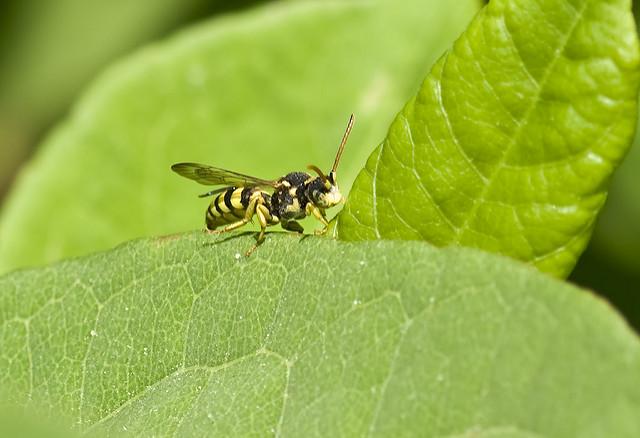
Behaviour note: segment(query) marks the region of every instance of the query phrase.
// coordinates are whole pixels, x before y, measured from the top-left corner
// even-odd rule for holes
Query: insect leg
[[[314,234],[319,235],[317,234],[322,234],[326,233],[327,229],[328,229],[329,223],[326,219],[324,210],[314,205],[311,202],[307,204],[305,211],[306,210],[307,215],[311,214],[317,219],[324,225],[323,229],[319,230],[315,230]]]
[[[263,243],[265,239],[265,234],[266,228],[268,224],[268,219],[270,215],[269,209],[262,203],[258,203],[255,209],[256,216],[258,217],[258,221],[261,229],[258,237],[256,242],[245,254],[247,257],[251,255],[259,245]]]

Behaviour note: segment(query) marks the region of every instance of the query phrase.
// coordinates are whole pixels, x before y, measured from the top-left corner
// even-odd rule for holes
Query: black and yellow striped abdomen
[[[209,206],[206,213],[206,225],[208,229],[212,230],[220,226],[236,222],[245,218],[249,205],[253,198],[260,197],[263,203],[268,203],[270,199],[270,195],[266,192],[255,187],[230,187],[215,197]]]
[[[242,188],[230,187],[215,197],[209,206],[206,213],[206,222],[207,228],[212,230],[221,225],[232,223],[244,218],[251,194],[257,189],[247,188]],[[243,204],[243,191],[245,194],[245,201]]]

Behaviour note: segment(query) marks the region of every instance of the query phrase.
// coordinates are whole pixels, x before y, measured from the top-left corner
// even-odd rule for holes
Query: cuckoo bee
[[[205,217],[206,231],[212,234],[224,233],[242,227],[257,217],[260,229],[256,244],[246,253],[247,257],[264,241],[266,228],[278,224],[288,231],[303,233],[303,227],[297,221],[311,215],[323,224],[322,230],[316,230],[316,234],[324,234],[329,224],[324,211],[344,201],[337,184],[336,171],[355,119],[352,113],[340,144],[331,170],[327,175],[314,164],[307,167],[318,175],[312,176],[305,172],[293,172],[274,180],[263,179],[207,165],[195,163],[179,163],[172,165],[171,169],[180,175],[204,185],[223,186],[200,195],[200,197],[215,196],[207,209]]]

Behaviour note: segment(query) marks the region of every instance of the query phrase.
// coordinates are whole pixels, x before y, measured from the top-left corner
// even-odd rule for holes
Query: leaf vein
[[[417,171],[415,163],[415,143],[411,126],[408,121],[405,115],[401,114],[401,119],[407,133],[408,134],[411,147],[412,157],[412,165],[411,170],[418,182],[419,187],[424,194],[435,208],[439,215],[452,230],[455,230],[455,226],[432,196],[431,193],[423,183],[421,178]]]
[[[400,351],[409,328],[414,320],[410,320],[401,326],[400,337],[394,350],[389,367],[388,368],[387,374],[381,386],[379,397],[374,408],[371,421],[368,430],[367,436],[370,437],[375,433],[376,424],[380,415],[382,406],[388,385],[393,376],[398,359],[400,355]]]
[[[503,150],[501,155],[492,172],[493,176],[504,165],[509,151],[517,144],[517,140],[521,134],[522,130],[539,100],[543,89],[555,65],[562,55],[568,44],[578,24],[586,11],[587,3],[586,1],[576,15],[563,40],[559,45],[559,49],[556,56],[549,62],[541,78],[536,96],[532,98],[530,103],[522,118],[522,122],[518,125],[514,134],[510,141]],[[487,192],[496,178],[490,178],[482,188],[469,212],[466,216],[462,224],[458,229],[455,238],[455,243],[460,243],[464,234],[465,229],[468,229],[470,221],[476,214],[481,203],[486,200]]]
[[[378,226],[377,196],[377,189],[376,185],[378,170],[384,145],[384,141],[380,146],[380,149],[376,161],[372,178],[372,199],[373,221],[373,229],[375,233],[377,238],[380,239],[381,237]]]

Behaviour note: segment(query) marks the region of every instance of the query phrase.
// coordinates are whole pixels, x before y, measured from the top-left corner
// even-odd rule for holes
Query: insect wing
[[[223,187],[198,195],[198,197],[203,198],[215,195],[216,194],[221,193],[229,189],[228,185],[227,187]]]
[[[171,169],[180,175],[204,185],[248,186],[276,187],[276,182],[272,180],[267,180],[207,165],[195,163],[178,163],[171,166]]]

